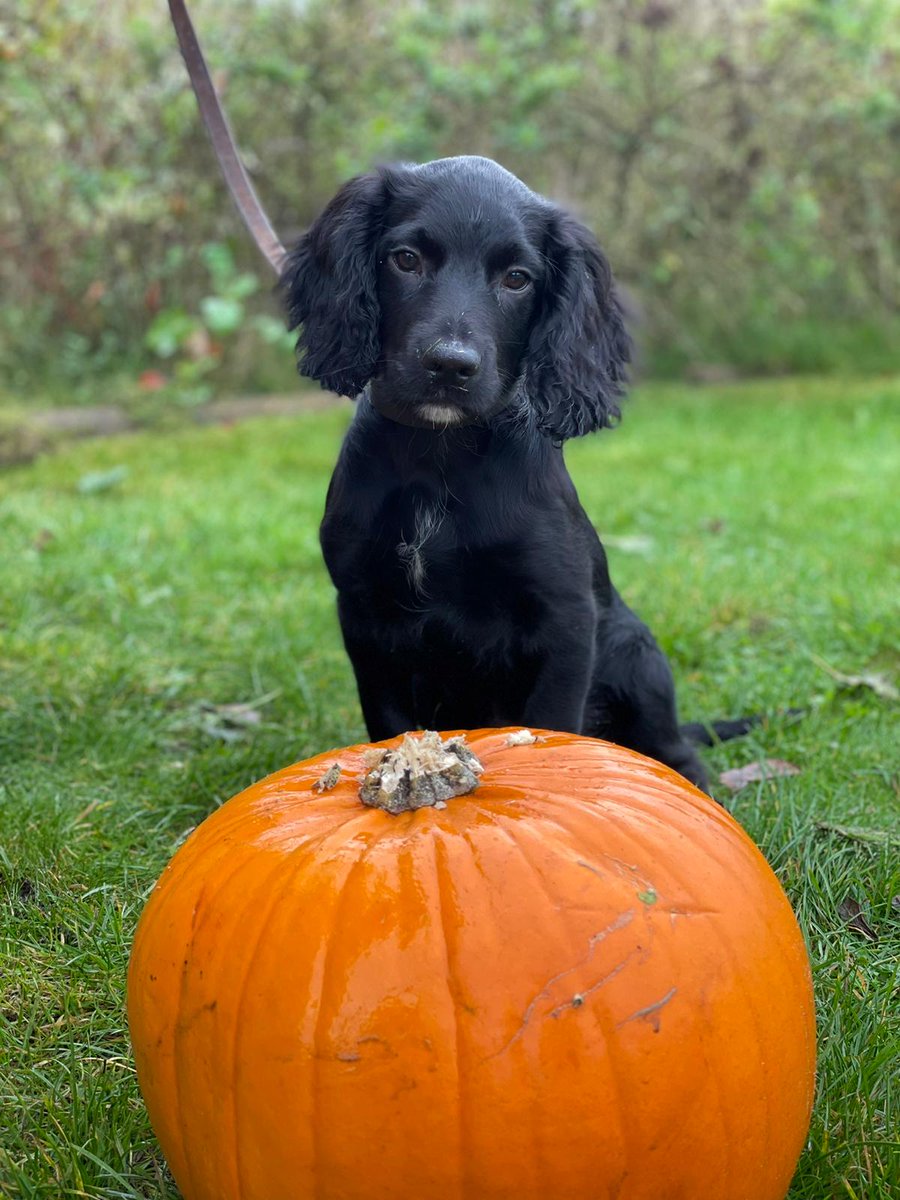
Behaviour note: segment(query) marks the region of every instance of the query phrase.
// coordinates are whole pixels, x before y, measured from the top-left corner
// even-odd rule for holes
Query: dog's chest
[[[476,629],[486,638],[496,622],[528,623],[534,600],[529,585],[526,550],[518,536],[504,536],[487,523],[480,499],[458,489],[458,495],[428,485],[387,488],[376,503],[362,513],[344,494],[330,503],[322,529],[322,546],[331,577],[340,594],[357,603],[370,621],[382,621],[387,628],[420,628],[422,619],[448,624],[457,630]]]
[[[370,579],[378,581],[377,586],[388,603],[396,606],[399,613],[423,613],[471,606],[473,578],[483,576],[491,552],[473,536],[472,516],[465,503],[440,490],[429,487],[404,487],[387,496],[379,514],[377,540],[370,546],[373,557]]]
[[[453,559],[459,555],[458,522],[443,499],[418,497],[407,505],[397,526],[394,553],[407,588],[419,599],[426,599],[429,593],[429,583],[439,581],[434,577],[444,577],[453,567]]]

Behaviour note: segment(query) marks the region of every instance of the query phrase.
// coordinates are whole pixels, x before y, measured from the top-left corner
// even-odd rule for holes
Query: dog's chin
[[[419,422],[437,429],[447,429],[455,426],[472,424],[476,422],[476,418],[462,410],[458,405],[444,402],[426,402],[417,407],[415,415]]]
[[[377,379],[372,384],[370,394],[372,406],[383,416],[404,426],[442,431],[488,423],[510,400],[510,396],[503,394],[495,396],[493,404],[486,403],[484,396],[466,396],[466,403],[460,403],[460,388],[423,388],[413,400],[399,400],[395,391]]]
[[[459,389],[433,387],[424,389],[413,399],[400,399],[392,389],[380,387],[375,380],[371,389],[371,400],[374,408],[383,416],[397,423],[410,427],[437,430],[445,430],[480,423],[482,415],[470,405],[459,404]]]
[[[388,398],[380,397],[373,391],[371,401],[374,408],[380,415],[396,423],[409,427],[436,430],[444,430],[478,423],[478,417],[465,411],[457,405],[441,401],[424,401],[411,405],[400,405]]]

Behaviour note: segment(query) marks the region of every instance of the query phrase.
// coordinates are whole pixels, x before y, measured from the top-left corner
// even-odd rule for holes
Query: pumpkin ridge
[[[534,785],[532,785],[532,796],[522,802],[524,812],[534,819],[544,821],[548,820],[547,805],[564,813],[577,809],[596,818],[599,814],[608,819],[623,811],[616,799],[605,796],[601,790],[589,797],[569,795],[564,791],[565,785],[552,780],[545,783],[541,780],[539,799],[534,797]],[[655,815],[659,810],[649,797],[643,806],[640,802],[644,797],[636,796],[634,808],[643,815]],[[660,792],[660,799],[671,813],[677,813],[680,818],[687,816],[686,809],[672,806],[671,798]],[[565,830],[565,823],[553,818],[555,824]],[[509,781],[509,787],[525,787]],[[635,787],[634,782],[630,780],[630,786]]]
[[[615,1049],[617,1042],[615,1026],[607,1005],[592,1005],[589,1011],[602,1032],[609,1072],[618,1103],[613,1107],[617,1117],[620,1143],[624,1149],[625,1161],[632,1161],[635,1153],[635,1140],[632,1123],[620,1116],[627,1111],[629,1070],[616,1061]],[[562,970],[544,985],[544,989],[532,1000],[532,1006],[558,981],[592,960],[597,947],[609,936],[631,925],[635,916],[634,909],[625,909],[601,929],[591,935],[585,955],[577,962]],[[581,995],[597,990],[622,972],[640,951],[638,947],[633,947]],[[595,807],[584,805],[591,817],[596,820],[599,815]],[[572,831],[563,829],[564,842],[572,843]],[[517,847],[525,860],[529,861],[523,846],[517,841]],[[526,1018],[516,1036],[520,1036],[528,1022]],[[534,864],[530,863],[535,873],[540,874]]]
[[[373,810],[357,805],[351,808],[331,808],[328,812],[329,821],[322,828],[305,834],[291,833],[295,823],[289,820],[274,831],[272,840],[278,843],[278,848],[283,857],[292,856],[296,851],[309,850],[316,856],[322,855],[326,863],[340,857],[345,857],[346,847],[355,840],[358,832],[370,835],[365,842],[358,843],[360,851],[367,853],[385,836],[391,833],[390,827],[377,828],[372,823]],[[256,841],[264,846],[268,836],[263,832]],[[289,840],[295,843],[286,851],[284,843]],[[301,829],[306,822],[301,818],[296,823]]]
[[[712,921],[709,927],[729,966],[728,977],[743,995],[745,1016],[753,1027],[755,1048],[762,1061],[765,1042],[762,1033],[757,1002],[751,994],[748,981],[741,965],[741,958],[717,922]],[[717,1106],[726,1136],[722,1139],[723,1155],[723,1187],[733,1187],[735,1182],[731,1150],[735,1143],[735,1131],[722,1100],[720,1080],[717,1073],[710,1071],[709,1076],[716,1092]],[[766,1085],[764,1148],[759,1157],[769,1162],[772,1143],[772,1112],[770,1100],[773,1093],[772,1086]],[[749,839],[737,821],[733,818],[733,823],[725,823],[725,832],[733,835],[729,842],[731,846]],[[730,869],[729,865],[707,845],[706,856],[723,872]],[[677,875],[677,868],[670,862],[667,867],[674,881],[689,895],[694,890]],[[666,824],[653,814],[649,814],[651,822],[664,832]],[[751,841],[752,852],[764,861],[764,856]],[[773,935],[770,921],[766,920],[766,934],[770,939]],[[644,849],[643,840],[635,836],[634,841]],[[701,1044],[706,1058],[705,1039],[701,1036]],[[765,1070],[766,1079],[770,1079],[770,1070]],[[741,878],[742,885],[746,885],[746,878]],[[742,886],[742,896],[747,894]]]
[[[270,900],[261,913],[253,907],[251,896],[245,893],[244,908],[253,910],[254,919],[257,923],[257,933],[249,953],[242,955],[242,977],[236,989],[237,1001],[235,1012],[233,1037],[231,1044],[231,1088],[234,1154],[235,1159],[234,1170],[239,1196],[244,1196],[246,1170],[242,1165],[240,1105],[241,1092],[237,1084],[238,1047],[245,1027],[243,1017],[247,1002],[247,988],[265,936],[270,916],[282,901],[281,889],[278,885],[278,878],[287,870],[295,868],[297,859],[305,852],[311,852],[313,847],[305,842],[277,861],[265,878],[261,887],[253,890],[253,897],[268,889]]]
[[[560,797],[548,792],[545,797],[551,802],[558,801],[559,805],[570,812],[575,807],[584,820],[594,825],[609,823],[614,825],[618,832],[628,835],[628,839],[646,850],[646,846],[631,836],[631,826],[615,819],[615,811],[603,806],[566,797]],[[574,843],[572,827],[542,811],[533,818],[543,826],[550,826],[561,834],[559,849],[565,848],[567,857],[572,864],[580,865],[599,874],[603,874],[596,866],[579,858],[579,851]],[[637,895],[638,885],[646,890],[653,886],[649,878],[636,863],[633,868],[623,860],[613,855],[605,854],[606,858],[616,867],[615,874],[618,879],[634,885],[634,895]],[[651,859],[655,856],[656,850],[655,846],[645,857]],[[660,827],[671,831],[671,826],[660,823]],[[548,898],[554,903],[552,895],[548,892]]]
[[[520,818],[510,816],[501,812],[491,815],[495,818],[492,823],[507,842],[519,855],[531,871],[550,907],[555,909],[559,899],[552,894],[542,874],[526,853],[520,839],[514,835],[513,829],[518,830],[522,823]],[[554,826],[564,834],[568,833],[563,827],[554,822]]]
[[[506,827],[507,823],[515,825],[516,819],[492,805],[481,809],[489,817],[489,825],[480,827],[483,833],[487,827],[502,838],[517,855],[539,885],[548,918],[553,918],[554,938],[564,945],[566,937],[560,937],[556,931],[559,925],[558,914],[558,898],[551,895],[531,862],[523,853],[519,842]],[[480,1058],[471,1053],[466,1054],[468,1065],[479,1067],[501,1055],[520,1039],[530,1019],[531,1011],[539,996],[528,1005],[519,1029],[496,1050]],[[462,833],[462,838],[469,848],[479,881],[490,892],[496,888],[496,881],[482,863],[482,848],[468,829]],[[547,1179],[546,1158],[540,1139],[529,1138],[533,1166],[540,1174],[540,1179],[546,1184]],[[481,1200],[481,1192],[478,1178],[472,1178],[467,1158],[463,1161],[463,1177],[465,1184],[462,1200]],[[463,1106],[463,1088],[460,1092],[461,1115],[464,1121],[466,1110]],[[544,1186],[538,1194],[551,1195],[549,1187]],[[467,1076],[468,1069],[460,1071],[464,1081]],[[445,856],[443,866],[448,869],[449,863]],[[465,999],[460,992],[460,1002],[464,1005]],[[482,920],[487,919],[487,913],[482,911]],[[461,1039],[459,1044],[466,1046],[465,1040]],[[531,824],[526,816],[525,825]],[[566,969],[558,974],[565,975]]]
[[[198,931],[198,916],[200,901],[206,896],[207,904],[214,903],[215,894],[224,891],[230,893],[232,881],[244,871],[254,869],[254,861],[243,855],[230,871],[224,872],[215,889],[208,892],[206,882],[203,883],[193,902],[194,909],[188,939],[182,951],[186,961],[192,958]],[[193,893],[194,885],[192,877],[195,859],[191,858],[187,862],[180,878],[172,878],[171,885],[176,891],[185,890]],[[186,1111],[184,1099],[185,1086],[183,1077],[176,1064],[175,1075],[175,1095],[176,1107],[179,1113],[179,1130],[184,1126],[181,1117]],[[181,1018],[187,1008],[189,978],[186,973],[182,972],[179,990],[178,1013]],[[194,1157],[186,1143],[182,1142],[184,1149],[183,1164],[193,1188],[194,1178],[193,1161]],[[178,1052],[180,1019],[174,1024],[171,1038],[175,1060],[184,1062],[188,1056],[179,1056]],[[224,858],[229,852],[224,843],[219,842]],[[199,835],[209,841],[209,828]],[[194,832],[200,834],[201,826]],[[200,845],[200,836],[196,844]]]
[[[709,926],[729,963],[731,980],[738,979],[740,989],[744,996],[744,1011],[749,1011],[756,1035],[755,1040],[757,1051],[763,1048],[756,1005],[751,1003],[747,983],[740,968],[740,959],[729,946],[729,942],[716,922],[712,921]],[[722,1167],[723,1171],[722,1187],[733,1186],[733,1171],[731,1167],[731,1148],[734,1144],[734,1130],[723,1102],[720,1078],[716,1072],[708,1072],[708,1078],[712,1084],[716,1099],[716,1105],[725,1135],[721,1142],[723,1149]],[[667,872],[674,883],[692,898],[692,911],[697,911],[697,903],[694,891],[677,870],[677,864],[670,859],[666,865]],[[656,846],[650,845],[630,825],[626,825],[629,840],[634,843],[644,858],[652,860],[656,852]],[[642,815],[643,821],[663,834],[671,834],[672,826],[664,821],[655,809],[649,807]],[[723,831],[730,835],[729,842],[731,846],[744,839],[732,837],[735,832],[745,833],[736,822],[723,822]],[[730,868],[720,856],[714,854],[707,845],[706,854],[723,873]],[[765,1134],[767,1152],[771,1142],[771,1112],[767,1104]],[[706,1062],[708,1058],[705,1037],[700,1029],[700,1042]],[[680,820],[675,828],[689,837],[691,832]],[[663,948],[671,963],[671,949],[667,943]],[[651,922],[650,937],[655,940],[655,930]],[[687,815],[679,811],[678,817]]]
[[[618,804],[601,803],[601,812],[593,811],[603,821],[612,821],[620,832],[635,846],[636,870],[631,870],[629,865],[614,856],[608,856],[616,867],[619,879],[629,883],[634,881],[636,900],[638,885],[646,892],[656,893],[656,888],[642,863],[653,863],[659,852],[658,846],[650,844],[638,834],[630,822],[618,820]],[[613,1021],[612,1014],[602,1009],[602,1016],[608,1019],[605,1030],[606,1048],[612,1064],[613,1078],[616,1083],[618,1104],[617,1110],[621,1112],[628,1101],[631,1085],[629,1064],[622,1041],[617,1035],[619,1028],[653,1008],[655,1004],[651,1003],[618,1021]],[[636,810],[641,812],[642,819],[653,818],[654,828],[671,835],[672,826],[659,818],[652,800],[656,797],[646,797],[646,791],[634,789],[629,798],[634,797]],[[649,957],[650,947],[654,947],[653,953],[659,954],[660,948],[653,919],[647,921],[647,937],[641,954]],[[720,1127],[727,1137],[727,1127],[718,1076],[714,1076],[715,1105],[720,1117]],[[691,889],[685,887],[674,871],[670,856],[665,865],[667,874],[678,887],[691,895]],[[700,1038],[704,1061],[709,1062],[706,1039]],[[627,1140],[629,1162],[634,1159],[634,1147]],[[672,965],[672,953],[664,943],[667,961]],[[649,781],[649,792],[655,792],[654,781]],[[677,816],[682,819],[685,815],[684,810],[678,809]],[[720,1194],[714,1200],[726,1200],[725,1194]],[[685,1111],[679,1111],[678,1118],[686,1118]],[[677,978],[678,970],[670,970],[671,975]],[[589,809],[590,805],[582,803],[582,809]],[[676,828],[683,833],[679,820]],[[671,813],[672,803],[667,803],[667,808]],[[649,801],[646,805],[641,804],[645,798]],[[692,908],[697,911],[696,900]],[[667,996],[676,994],[673,989]],[[703,1200],[713,1200],[711,1195]],[[638,900],[638,905],[643,906],[642,901]],[[619,1060],[624,1056],[625,1062]]]
[[[618,805],[605,803],[601,797],[596,804],[583,798],[562,795],[548,789],[541,791],[541,804],[546,800],[570,810],[575,806],[588,821],[614,822],[621,834],[638,849],[637,858],[652,862],[657,853],[657,846],[638,836],[631,822],[617,820]],[[619,1103],[616,1111],[621,1111],[627,1095],[628,1070],[623,1070],[616,1058],[619,1042],[615,1034],[615,1028],[611,1025],[604,1032]],[[643,791],[637,793],[633,790],[628,799],[642,815],[642,819],[647,820],[662,834],[671,834],[671,825],[662,820],[652,803],[647,803],[645,808],[640,802],[646,798]],[[726,1130],[729,1124],[726,1117],[719,1080],[715,1073],[710,1073],[714,1084],[716,1106],[722,1118],[722,1128]],[[698,907],[692,889],[683,882],[670,860],[666,865],[666,870],[673,882],[694,899],[694,908]],[[683,828],[695,815],[688,810],[677,809],[674,814],[677,819],[676,830],[690,837],[690,830]],[[630,1157],[633,1149],[626,1124],[621,1130],[627,1153]],[[571,841],[571,829],[567,829],[554,819],[553,825],[562,830],[566,841]],[[748,997],[745,1008],[753,1008],[753,1025],[758,1029],[758,1016]],[[722,1164],[726,1174],[722,1181],[723,1185],[728,1186],[729,1174],[726,1157]],[[766,1123],[767,1147],[771,1140],[769,1127],[770,1115],[767,1107]],[[732,953],[729,958],[733,976],[739,962]],[[713,860],[718,868],[724,872],[726,864],[716,855]],[[725,832],[730,834],[734,831],[732,821],[723,822]],[[649,938],[656,942],[654,925],[651,921],[648,931]],[[615,968],[599,982],[604,984],[619,970]],[[721,944],[724,940],[715,923],[711,923]],[[631,881],[631,872],[620,876],[624,881]],[[641,875],[634,873],[635,886],[641,882]],[[746,997],[746,984],[741,977],[741,989]],[[727,1136],[723,1140],[723,1145],[730,1146],[731,1139]],[[671,963],[671,952],[665,946],[666,956]],[[704,1058],[708,1061],[705,1043],[703,1047]],[[652,792],[658,790],[651,785],[656,781],[649,780]],[[541,821],[547,820],[546,814],[540,813]],[[516,841],[517,848],[524,854],[522,846]],[[673,963],[672,976],[678,975]],[[565,970],[551,982],[565,975]],[[671,803],[667,803],[667,808],[671,814]],[[756,1041],[759,1047],[761,1039],[757,1036]],[[657,944],[657,954],[660,948]],[[607,1015],[604,1009],[602,1015]]]
[[[324,1034],[323,1025],[328,1019],[326,1000],[328,994],[329,970],[333,971],[336,952],[341,943],[340,938],[352,885],[365,876],[369,864],[364,856],[350,862],[332,906],[331,936],[327,940],[319,982],[316,1017],[312,1038],[312,1088],[315,1098],[319,1093],[324,1059]],[[329,1180],[323,1178],[322,1145],[324,1140],[323,1129],[326,1115],[321,1105],[314,1104],[312,1124],[312,1169],[313,1193],[309,1200],[329,1200],[328,1193]]]
[[[754,1046],[760,1059],[766,1063],[764,1071],[766,1081],[764,1111],[764,1149],[759,1156],[763,1162],[771,1161],[772,1137],[772,1112],[771,1099],[773,1091],[768,1058],[763,1055],[764,1043],[757,1005],[751,997],[745,971],[740,958],[717,923],[711,921],[712,932],[730,968],[729,977],[732,981],[736,980],[744,1001],[744,1013],[748,1015],[754,1031]],[[734,1185],[734,1159],[732,1148],[735,1143],[733,1123],[723,1118],[723,1126],[731,1126],[728,1137],[723,1140],[723,1185]],[[719,1079],[716,1073],[711,1073],[717,1095],[720,1112],[725,1108],[721,1100]],[[701,1038],[701,1045],[705,1046],[704,1039]],[[791,1182],[786,1179],[785,1188]]]
[[[518,838],[515,837],[509,825],[517,826],[517,818],[506,812],[493,813],[493,825],[523,861],[539,884],[541,892],[552,912],[556,907],[556,901],[549,893],[544,880],[524,852]],[[533,1150],[539,1177],[541,1194],[549,1195],[546,1155],[538,1130],[538,1136],[532,1139]],[[507,1051],[517,1041],[522,1037],[532,1014],[533,1007],[537,1000],[537,996],[529,1002],[523,1014],[519,1028],[502,1046],[488,1057],[496,1058]],[[471,1200],[478,1200],[477,1196]]]
[[[717,1073],[708,1069],[706,1078],[711,1081],[715,1104],[723,1134],[722,1143],[726,1146],[732,1145],[732,1130],[726,1106],[723,1101],[721,1083]],[[692,905],[689,915],[699,915],[703,910],[699,907],[693,889],[685,883],[676,866],[670,859],[666,865],[667,873],[672,881],[686,894],[691,897]],[[648,848],[646,841],[629,828],[629,839],[639,850],[644,858],[652,861],[657,851],[656,846]],[[646,817],[651,819],[654,827],[663,833],[671,833],[672,826],[657,818],[655,811],[649,809],[645,811]],[[709,1064],[708,1049],[702,1028],[699,1030],[701,1051],[705,1063]],[[635,873],[635,882],[641,882],[643,887],[654,886],[647,876],[641,878]],[[655,940],[655,930],[651,922],[649,937]],[[719,868],[723,865],[718,857],[710,856]],[[716,916],[716,912],[709,910],[702,914]],[[676,915],[667,909],[670,920]],[[678,831],[687,833],[679,824]],[[686,914],[678,913],[679,918]],[[715,922],[709,923],[715,928]]]
[[[492,1058],[502,1053],[522,1035],[535,1005],[540,998],[547,995],[553,985],[592,960],[596,948],[607,936],[629,925],[634,918],[634,909],[626,909],[602,929],[595,931],[588,940],[588,948],[584,956],[569,966],[563,968],[549,979],[529,1003],[520,1028]],[[522,839],[514,837],[504,821],[500,826],[501,831],[529,869],[539,885],[552,911],[559,911],[558,897],[553,895],[546,883],[541,870],[530,856]],[[610,971],[605,973],[599,982],[591,985],[584,994],[592,992],[624,968],[630,954]],[[577,862],[570,835],[561,842],[572,855],[572,862]],[[557,1010],[553,1010],[549,1015],[557,1015]]]
[[[749,983],[741,966],[741,957],[718,923],[714,921],[709,926],[729,966],[728,977],[737,986],[744,998],[743,1011],[753,1028],[755,1048],[762,1062],[765,1043],[762,1033],[758,1004],[751,995]],[[710,1076],[717,1094],[717,1105],[721,1114],[722,1124],[728,1135],[722,1141],[723,1150],[724,1186],[733,1186],[733,1164],[730,1152],[735,1142],[733,1127],[728,1129],[730,1122],[721,1098],[721,1085],[717,1074],[713,1072]],[[766,1069],[764,1147],[760,1158],[770,1161],[773,1137],[771,1098],[774,1090],[770,1083],[771,1071],[767,1056]],[[733,817],[732,822],[724,824],[724,831],[731,835],[728,842],[732,848],[738,843],[748,843],[753,854],[765,863],[765,857],[748,836],[742,826]],[[706,856],[722,871],[730,870],[730,865],[707,845]],[[677,866],[668,863],[668,870],[674,881],[689,895],[694,890],[677,875]],[[766,937],[771,940],[777,935],[767,912],[765,922]],[[654,814],[648,814],[651,823],[664,831],[665,823]],[[741,877],[742,895],[746,896],[746,874]],[[778,936],[779,946],[783,954],[787,943]],[[635,836],[635,842],[643,847],[643,841]]]
[[[741,966],[741,960],[721,930],[715,927],[715,935],[730,966],[732,978],[736,976],[739,982],[739,987],[745,998],[745,1011],[749,1011],[749,1018],[754,1030],[754,1040],[755,1046],[762,1061],[764,1043],[757,1004],[750,1002],[745,973]],[[771,1070],[768,1056],[766,1056],[764,1073],[766,1081],[764,1111],[764,1150],[760,1157],[763,1161],[770,1162],[773,1139],[772,1134],[772,1098],[774,1089],[771,1080]],[[734,1141],[730,1138],[726,1145],[726,1165],[730,1166],[728,1153]],[[788,1179],[784,1181],[786,1188],[791,1181]]]
[[[269,916],[277,905],[280,897],[280,888],[272,886],[284,869],[285,860],[281,859],[275,862],[262,880],[254,881],[253,888],[242,893],[243,911],[252,911],[259,926],[249,956],[242,952],[241,961],[242,978],[234,990],[237,998],[233,1038],[231,1044],[230,1083],[232,1131],[230,1139],[226,1139],[226,1144],[233,1148],[233,1176],[238,1186],[238,1196],[243,1192],[240,1163],[240,1151],[239,1091],[237,1084],[236,1066],[238,1062],[237,1045],[243,1027],[240,1018],[246,999],[246,988],[266,927]],[[238,867],[225,878],[230,890],[233,880],[240,875],[242,867],[254,867],[254,863],[244,857]],[[257,897],[267,895],[272,899],[263,907],[261,916],[254,903]],[[190,941],[187,948],[188,956],[192,958],[197,926],[192,926]]]
[[[137,1006],[134,1001],[138,979],[149,973],[143,962],[144,954],[136,953],[133,949],[128,968],[126,1014],[130,1030],[136,1014]],[[159,886],[159,879],[149,896],[136,928],[141,931],[142,947],[151,947],[154,943],[147,935],[162,918],[164,910],[158,903],[151,908],[150,903]],[[172,1073],[175,1080],[174,1094],[172,1100],[176,1118],[172,1122],[171,1131],[176,1141],[177,1156],[183,1161],[187,1161],[182,1108],[177,1087],[177,1072],[173,1063]],[[132,1034],[132,1052],[137,1057],[134,1034]]]
[[[193,879],[199,854],[206,865],[210,842],[217,853],[216,861],[227,858],[234,848],[219,837],[211,838],[211,827],[202,821],[180,845],[178,852],[152,890],[139,923],[140,942],[143,947],[151,947],[156,941],[155,927],[164,919],[171,896],[179,897],[185,892],[193,894],[195,890]],[[173,1052],[173,1105],[176,1111],[176,1119],[172,1124],[172,1132],[176,1138],[181,1161],[189,1178],[193,1183],[191,1158],[185,1138],[183,1087],[177,1068],[178,1055]],[[229,870],[220,876],[212,895],[229,891],[232,879],[251,863],[244,856]],[[202,897],[210,894],[205,882],[193,903],[195,911],[188,935],[180,954],[190,956],[197,926],[196,909]],[[129,979],[136,980],[150,971],[143,955],[137,955],[129,967]],[[178,1013],[183,1008],[185,980],[183,973],[178,989]],[[173,1049],[177,1038],[177,1020],[173,1025],[170,1037]],[[136,993],[135,987],[129,983],[129,995],[133,998]]]
[[[602,876],[602,872],[597,866],[578,857],[579,851],[572,844],[572,829],[561,821],[545,812],[541,812],[539,818],[542,827],[548,826],[562,835],[559,845],[565,845],[571,853],[571,862]],[[615,866],[615,875],[620,879],[635,882],[646,888],[650,886],[649,881],[637,866],[632,867],[616,856],[604,853],[603,857]],[[578,805],[580,813],[587,818],[594,820],[598,818],[598,807],[588,803]],[[497,814],[506,830],[507,825],[515,827],[515,819],[501,813]],[[556,902],[548,891],[548,898],[554,903]],[[554,796],[548,792],[548,799],[553,800]],[[507,830],[508,835],[514,840],[511,833]],[[571,807],[578,804],[577,800]]]
[[[461,1069],[461,1063],[464,1040],[460,1022],[461,991],[456,975],[455,960],[456,934],[450,925],[447,898],[452,889],[452,878],[447,857],[447,849],[443,835],[433,838],[434,869],[437,886],[437,903],[447,967],[447,984],[450,997],[454,1032],[454,1067],[456,1086],[458,1177],[460,1200],[468,1200],[469,1194],[468,1165],[471,1161],[470,1140],[468,1129],[468,1114],[464,1096],[464,1082],[465,1074]],[[464,834],[463,839],[472,852],[473,847],[470,839]],[[454,907],[458,915],[459,907],[454,898]]]
[[[578,746],[560,740],[563,735],[548,734],[537,745],[523,746],[511,752],[518,757],[513,758],[509,748],[499,746],[483,752],[488,767],[491,761],[500,757],[502,771],[506,780],[532,789],[536,777],[547,778],[561,784],[564,792],[567,783],[583,781],[588,774],[596,778],[596,787],[618,792],[625,786],[636,783],[641,791],[653,790],[672,799],[670,781],[677,781],[682,790],[678,798],[681,803],[713,807],[709,796],[695,788],[680,775],[656,761],[600,739],[581,738]],[[598,761],[597,747],[607,751],[604,762]]]

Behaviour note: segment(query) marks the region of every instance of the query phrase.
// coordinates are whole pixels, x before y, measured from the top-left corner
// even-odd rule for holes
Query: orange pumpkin
[[[386,812],[360,804],[359,786],[371,765],[372,747],[354,745],[289,767],[248,788],[207,819],[178,851],[149,899],[135,938],[128,983],[129,1017],[140,1085],[165,1156],[188,1200],[783,1200],[807,1132],[814,1086],[814,1012],[807,955],[789,901],[760,853],[730,815],[672,771],[629,751],[592,739],[548,732],[535,742],[504,729],[464,735],[483,766],[476,791],[412,811]]]

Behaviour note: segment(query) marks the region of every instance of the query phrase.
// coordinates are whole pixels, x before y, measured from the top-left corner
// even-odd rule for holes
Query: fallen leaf
[[[119,485],[128,475],[128,468],[123,465],[120,465],[105,471],[91,472],[82,476],[77,485],[78,491],[83,494],[93,494],[109,490]]]
[[[226,742],[235,742],[247,736],[250,730],[259,726],[263,720],[260,709],[281,693],[275,690],[251,702],[241,703],[217,704],[204,699],[189,710],[184,719],[175,726],[176,730],[198,729],[208,736]]]
[[[227,742],[235,741],[245,736],[248,729],[260,725],[262,720],[260,712],[249,704],[227,704],[217,705],[202,701],[199,707],[201,715],[200,722],[201,727],[208,736]]]
[[[261,715],[254,705],[243,703],[234,703],[217,705],[207,702],[201,702],[200,707],[202,711],[216,715],[230,724],[241,725],[258,725],[261,721]]]
[[[900,700],[900,691],[886,675],[874,672],[865,672],[858,674],[846,674],[834,668],[824,660],[813,654],[813,660],[844,689],[856,689],[865,688],[873,691],[881,698],[893,701]]]
[[[869,940],[874,942],[878,940],[878,935],[868,923],[862,913],[862,907],[854,897],[848,897],[838,907],[838,914],[848,927],[859,933]]]
[[[838,823],[821,820],[816,822],[816,827],[824,831],[835,833],[848,839],[866,843],[881,844],[888,844],[894,841],[900,841],[900,832],[895,833],[885,830],[872,829],[853,825],[843,825]]]
[[[642,534],[618,535],[603,534],[602,540],[605,547],[615,549],[627,554],[647,556],[651,555],[655,548],[655,541],[651,536]]]
[[[737,791],[752,783],[765,781],[781,776],[788,776],[801,774],[799,767],[787,761],[775,759],[768,759],[748,764],[743,767],[731,769],[721,773],[719,777],[722,784],[730,790]]]

